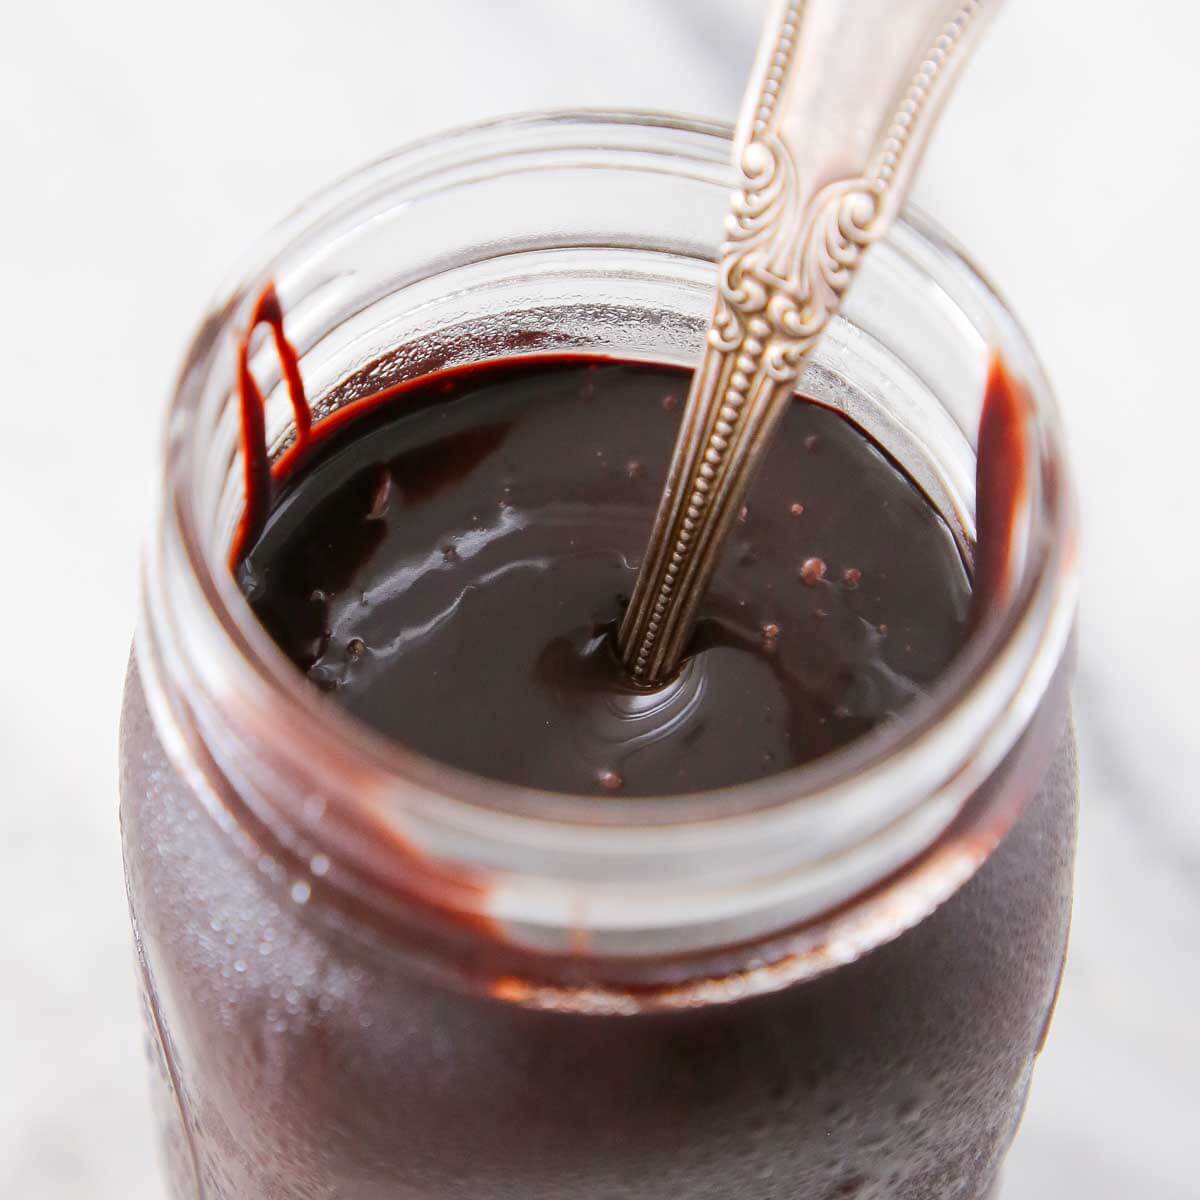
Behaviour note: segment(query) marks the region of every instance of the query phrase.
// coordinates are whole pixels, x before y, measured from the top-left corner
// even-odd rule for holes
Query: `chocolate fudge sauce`
[[[841,414],[797,396],[767,454],[703,606],[689,657],[675,679],[652,691],[632,686],[617,661],[613,637],[650,527],[690,373],[662,365],[581,357],[525,358],[436,373],[378,397],[316,438],[306,427],[268,501],[256,497],[258,530],[239,556],[237,576],[261,621],[312,683],[378,731],[437,760],[514,784],[574,793],[664,794],[739,784],[828,754],[897,714],[943,670],[966,636],[970,581],[949,528],[897,463]]]

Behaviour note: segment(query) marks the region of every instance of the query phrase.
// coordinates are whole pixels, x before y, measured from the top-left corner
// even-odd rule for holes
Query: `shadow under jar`
[[[714,247],[731,185],[729,129],[680,118],[621,112],[536,115],[466,129],[404,149],[313,199],[280,228],[191,345],[168,418],[163,494],[145,559],[144,608],[126,691],[121,738],[121,805],[126,874],[174,1196],[367,1200],[827,1197],[981,1198],[992,1194],[1053,1008],[1069,926],[1077,783],[1067,707],[1075,594],[1075,518],[1054,404],[1026,338],[988,286],[928,222],[909,214],[874,251],[801,382],[801,391],[853,418],[916,479],[971,558],[975,526],[975,448],[989,365],[998,355],[1029,401],[1007,584],[932,692],[865,737],[808,765],[735,788],[653,799],[557,796],[491,782],[420,757],[362,727],[312,688],[256,622],[227,565],[242,503],[236,393],[237,343],[262,284],[275,280],[317,417],[367,390],[449,366],[518,354],[580,352],[687,365],[697,362],[710,304]],[[270,340],[250,360],[265,395],[268,438],[278,454],[294,435]]]

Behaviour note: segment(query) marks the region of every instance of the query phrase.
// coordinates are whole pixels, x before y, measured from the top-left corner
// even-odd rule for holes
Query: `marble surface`
[[[186,7],[135,0],[41,2],[6,8],[0,50],[0,374],[4,382],[0,475],[4,538],[0,755],[6,797],[0,829],[0,1197],[144,1200],[161,1195],[146,1101],[115,817],[115,726],[161,409],[192,321],[236,254],[301,197],[334,175],[416,134],[494,113],[555,105],[637,105],[733,116],[764,0],[441,0],[441,4],[227,0]],[[1195,1198],[1192,1160],[1200,1074],[1200,809],[1195,796],[1200,758],[1192,703],[1200,561],[1195,552],[1196,339],[1200,130],[1195,60],[1200,10],[1182,0],[1144,6],[1011,0],[969,74],[931,149],[917,192],[919,201],[970,247],[1032,329],[1068,414],[1087,529],[1077,706],[1085,794],[1073,946],[1057,1021],[1004,1186],[1010,1200]],[[281,111],[268,146],[265,111]]]

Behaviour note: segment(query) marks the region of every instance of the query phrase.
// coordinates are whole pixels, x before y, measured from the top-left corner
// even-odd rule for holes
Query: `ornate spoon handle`
[[[776,0],[761,41],[738,129],[737,149],[743,180],[732,198],[720,259],[718,288],[703,360],[694,377],[656,519],[620,633],[621,656],[638,683],[653,684],[669,676],[678,665],[729,526],[806,360],[841,301],[867,248],[885,231],[902,203],[922,150],[955,78],[1000,0]]]

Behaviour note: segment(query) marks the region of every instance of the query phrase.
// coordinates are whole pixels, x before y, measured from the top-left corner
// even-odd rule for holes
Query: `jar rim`
[[[329,213],[369,195],[386,176],[432,154],[432,175],[510,133],[538,136],[553,130],[584,131],[594,142],[600,130],[677,133],[669,152],[733,180],[728,161],[734,128],[725,122],[631,109],[560,110],[494,118],[408,143],[320,191],[275,230],[204,325],[186,361],[168,416],[163,521],[190,576],[195,611],[221,631],[229,649],[218,691],[237,700],[238,716],[262,738],[272,723],[317,741],[326,760],[312,780],[324,806],[403,841],[429,847],[443,877],[453,841],[482,845],[503,845],[507,867],[493,860],[485,874],[508,871],[587,879],[601,863],[621,857],[651,870],[664,854],[748,853],[778,839],[794,839],[822,813],[849,812],[864,794],[940,796],[939,829],[971,780],[1004,758],[1028,724],[1066,650],[1073,622],[1077,585],[1076,512],[1056,406],[1030,342],[996,291],[966,256],[930,219],[908,208],[897,221],[896,237],[912,242],[948,276],[968,282],[988,311],[987,316],[1020,359],[1015,365],[1032,399],[1041,447],[1054,458],[1052,470],[1043,471],[1053,523],[1022,589],[1002,619],[977,633],[926,696],[884,729],[822,759],[735,787],[654,799],[562,795],[479,778],[389,742],[330,704],[286,660],[254,617],[226,568],[208,552],[188,488],[193,444],[189,432],[201,391],[198,382],[217,344],[243,320],[249,296],[300,232],[314,230]],[[147,595],[163,556],[152,541],[147,557]],[[824,856],[816,845],[802,863],[819,870]]]

